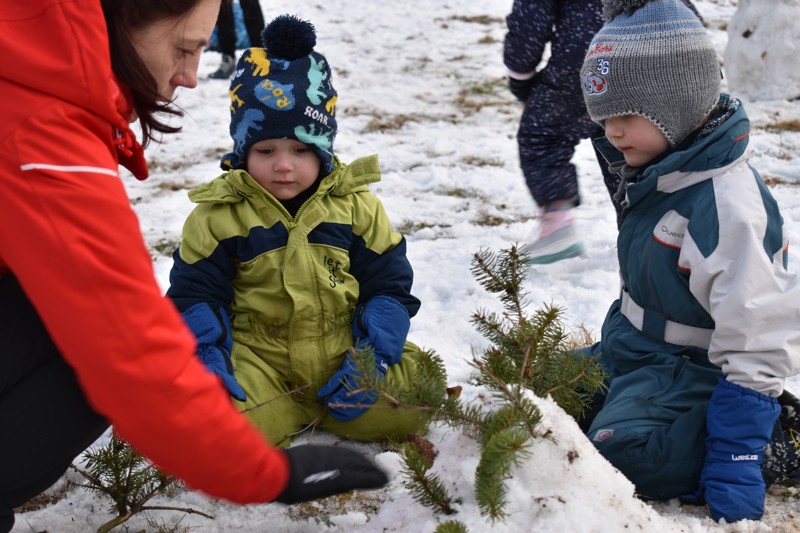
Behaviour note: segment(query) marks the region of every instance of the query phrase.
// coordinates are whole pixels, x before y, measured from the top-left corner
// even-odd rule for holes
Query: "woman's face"
[[[197,71],[201,54],[215,25],[220,5],[220,0],[200,0],[192,9],[179,17],[160,20],[148,26],[133,30],[131,34],[133,45],[137,53],[157,83],[158,94],[166,101],[172,100],[176,87],[194,88],[197,84]]]

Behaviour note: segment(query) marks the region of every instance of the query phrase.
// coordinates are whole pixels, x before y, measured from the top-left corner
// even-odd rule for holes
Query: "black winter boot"
[[[228,79],[232,74],[234,70],[236,65],[236,61],[234,55],[222,55],[222,56],[219,68],[216,71],[209,75],[209,78],[214,79]]]

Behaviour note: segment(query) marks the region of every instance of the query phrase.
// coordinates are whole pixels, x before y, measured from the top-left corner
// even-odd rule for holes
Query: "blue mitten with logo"
[[[776,421],[780,413],[780,407],[776,399],[722,379],[713,392],[707,414],[706,460],[701,474],[699,491],[695,498],[708,504],[713,519],[717,521],[724,519],[729,523],[743,519],[758,520],[763,514],[766,488],[761,469],[765,449],[771,438]]]
[[[395,364],[400,360],[410,326],[409,314],[405,307],[392,297],[378,295],[365,304],[357,307],[353,323],[353,336],[356,341],[355,349],[359,351],[372,348],[374,357],[375,373],[369,367],[370,379],[383,379],[389,366]],[[368,410],[376,402],[378,395],[376,391],[363,389],[364,377],[352,354],[348,352],[341,368],[317,393],[317,398],[326,398],[325,403],[332,417],[341,421],[353,420]]]
[[[220,307],[215,311],[208,302],[202,302],[192,306],[182,313],[184,320],[197,338],[197,354],[207,368],[220,377],[232,397],[240,401],[246,401],[246,395],[243,389],[234,376],[234,371],[231,359],[232,341],[230,320],[226,311]]]

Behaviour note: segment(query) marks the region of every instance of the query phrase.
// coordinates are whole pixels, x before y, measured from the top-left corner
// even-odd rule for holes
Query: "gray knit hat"
[[[627,115],[638,115],[649,119],[662,131],[672,146],[681,142],[715,106],[721,90],[720,64],[712,40],[695,14],[680,0],[604,0],[604,12],[607,22],[594,37],[587,52],[581,71],[581,81],[586,105],[591,119],[602,125],[605,118]]]

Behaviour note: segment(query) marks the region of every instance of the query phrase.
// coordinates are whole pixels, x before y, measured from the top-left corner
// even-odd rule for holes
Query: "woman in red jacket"
[[[155,135],[177,131],[160,116],[181,114],[169,105],[176,87],[195,87],[199,57],[217,17],[221,0],[29,0],[0,3],[0,178],[0,532],[11,530],[14,508],[58,480],[72,460],[113,424],[117,432],[164,471],[184,480],[191,487],[234,502],[301,501],[358,488],[382,486],[386,476],[358,454],[338,447],[300,446],[283,451],[273,448],[233,407],[223,386],[195,357],[195,341],[171,303],[162,296],[136,218],[117,171],[120,163],[141,180],[148,176],[142,149],[128,123],[138,118],[145,146]],[[326,479],[309,487],[303,483],[311,474],[338,470],[339,476],[314,476]]]

